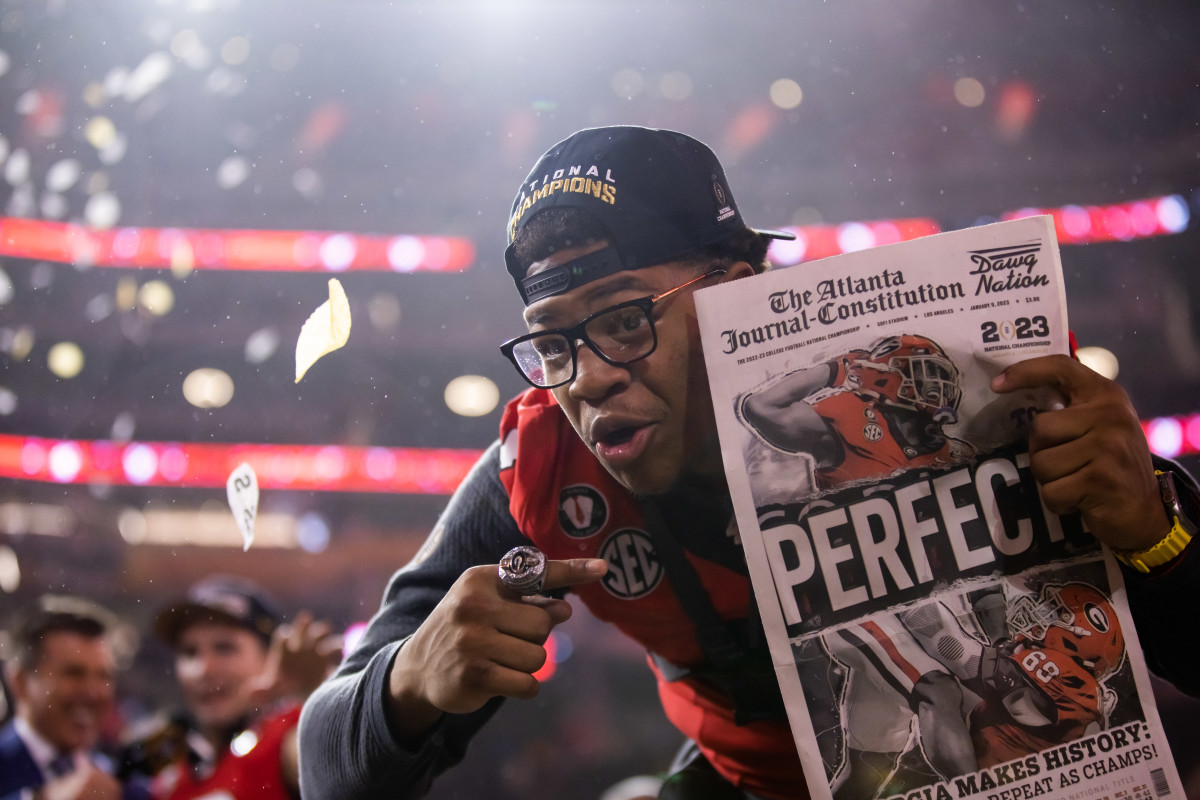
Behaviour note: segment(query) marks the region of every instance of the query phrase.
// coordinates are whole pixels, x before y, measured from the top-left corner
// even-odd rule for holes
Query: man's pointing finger
[[[603,577],[608,571],[608,564],[605,560],[597,558],[584,558],[553,561],[547,561],[544,586],[544,590],[549,590],[579,585],[596,581]]]

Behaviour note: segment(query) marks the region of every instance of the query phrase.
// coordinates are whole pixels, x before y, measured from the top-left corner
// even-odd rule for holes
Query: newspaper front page
[[[1050,390],[994,394],[988,382],[1008,365],[1027,358],[1069,352],[1065,297],[1054,227],[1049,217],[1030,217],[857,252],[700,290],[696,302],[724,459],[743,545],[797,746],[813,798],[1149,800],[1185,798],[1158,717],[1119,570],[1075,515],[1059,517],[1045,508],[1029,467],[1025,428],[1033,416],[1064,401]]]

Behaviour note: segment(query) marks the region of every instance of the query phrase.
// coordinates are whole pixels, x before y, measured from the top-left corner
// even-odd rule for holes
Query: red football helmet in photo
[[[881,401],[906,408],[932,412],[936,421],[946,423],[955,421],[961,396],[958,369],[938,344],[925,337],[911,334],[881,338],[860,358],[850,361],[847,367],[847,384],[856,391],[872,396]]]
[[[1099,680],[1121,666],[1125,652],[1125,644],[1119,621],[1108,597],[1092,586],[1082,583],[1070,583],[1062,585],[1048,584],[1042,588],[1040,600],[1032,595],[1024,595],[1010,605],[1008,615],[1009,630],[1015,638],[1036,642],[1045,648],[1066,654],[1086,668]]]

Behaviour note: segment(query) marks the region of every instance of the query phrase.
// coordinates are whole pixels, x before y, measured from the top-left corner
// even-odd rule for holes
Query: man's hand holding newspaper
[[[1047,507],[1056,514],[1080,513],[1089,531],[1111,548],[1136,551],[1154,545],[1170,529],[1140,422],[1122,387],[1069,357],[1057,355],[1034,358],[1014,364],[992,380],[991,387],[997,394],[1040,387],[1054,389],[1064,400],[1034,416],[1028,433],[1031,467]]]

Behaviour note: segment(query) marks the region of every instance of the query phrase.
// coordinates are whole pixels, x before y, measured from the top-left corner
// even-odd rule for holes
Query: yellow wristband
[[[1165,537],[1150,548],[1134,551],[1113,551],[1114,556],[1120,561],[1143,573],[1149,573],[1152,569],[1168,564],[1183,552],[1192,539],[1196,531],[1194,523],[1183,511],[1172,474],[1168,472],[1156,471],[1163,503],[1172,522],[1172,527]]]
[[[1150,548],[1138,551],[1113,551],[1115,558],[1143,573],[1148,573],[1153,568],[1165,565],[1182,553],[1192,538],[1192,534],[1184,529],[1178,517],[1174,517],[1171,531],[1161,540]]]

